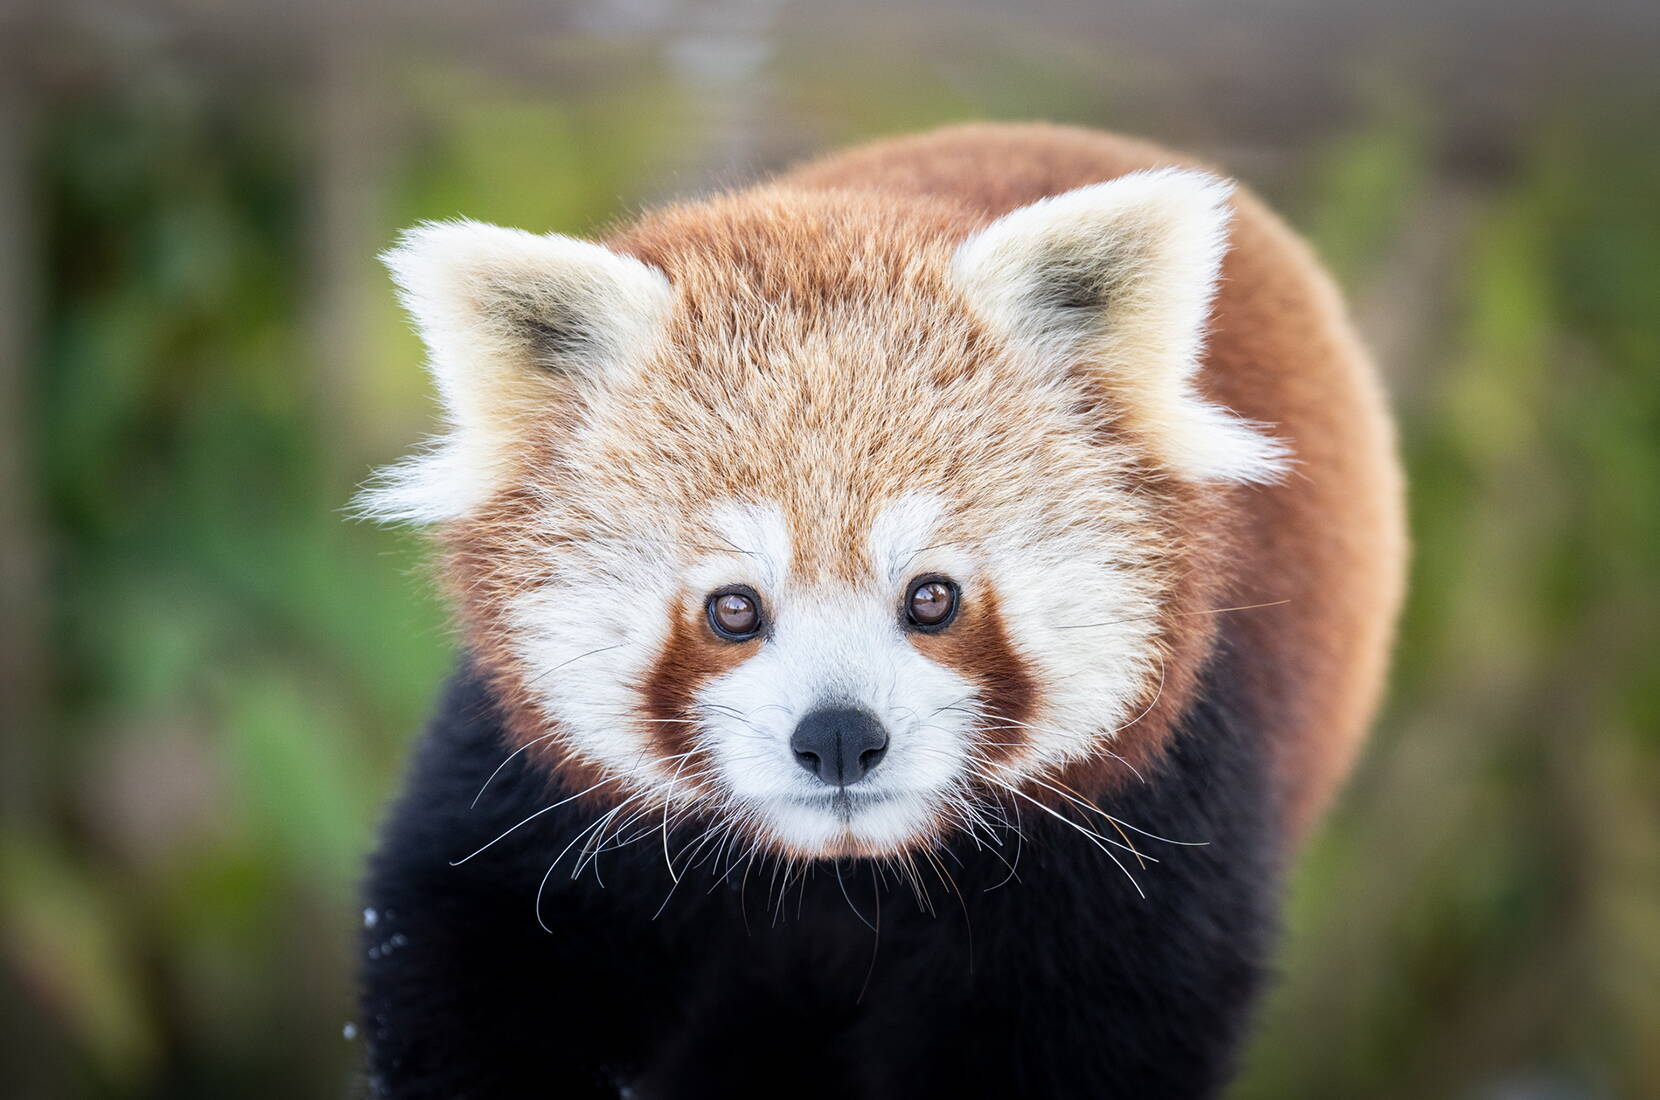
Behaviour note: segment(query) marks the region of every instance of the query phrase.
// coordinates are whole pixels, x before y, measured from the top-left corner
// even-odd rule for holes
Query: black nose
[[[828,784],[843,787],[856,783],[877,766],[887,750],[888,737],[881,723],[867,711],[851,708],[828,708],[811,712],[801,720],[791,738],[791,747],[802,766]]]

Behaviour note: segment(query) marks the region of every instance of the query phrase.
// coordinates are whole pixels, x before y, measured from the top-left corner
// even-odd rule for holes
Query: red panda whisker
[[[1128,836],[1124,835],[1119,821],[1092,803],[1074,795],[1036,776],[1026,776],[1025,780],[1036,784],[1060,796],[1067,801],[1098,814],[1111,823],[1123,839],[1121,843],[1102,836],[1105,841],[1130,852],[1139,860],[1160,861],[1154,857],[1144,855],[1133,845]]]
[[[535,745],[558,735],[558,730],[540,736],[522,745],[509,754],[495,769],[480,787],[474,798],[469,805],[469,809],[475,809],[484,792],[501,771],[515,758]]]
[[[651,920],[656,921],[667,909],[680,883],[680,877],[675,871],[669,856],[665,841],[664,854],[671,878],[671,885],[659,906],[653,915]]]
[[[1190,616],[1229,613],[1288,605],[1294,601],[1290,597],[1277,600],[1252,604],[1199,610],[1176,613],[1181,616]]]
[[[949,873],[949,869],[941,860],[936,850],[930,846],[918,849],[925,862],[933,871],[937,880],[950,892],[955,892],[955,884]]]
[[[772,858],[766,846],[764,837],[760,832],[759,827],[751,823],[746,826],[750,831],[750,846],[743,859],[744,872],[740,889],[740,906],[747,932],[748,928],[747,907],[747,883],[749,875],[757,861],[763,861]]]
[[[1124,844],[1145,867],[1147,861],[1160,862],[1157,858],[1145,855],[1138,850],[1123,829],[1117,819],[1108,814],[1095,804],[1060,787],[1034,776],[1032,781],[1080,807],[1091,811],[1101,816],[1110,823],[1119,834]]]
[[[871,866],[873,889],[873,900],[876,924],[874,930],[871,959],[863,982],[855,1003],[862,1004],[864,996],[869,987],[879,953],[880,945],[881,910],[880,901],[882,889],[878,879],[878,864],[872,861]]]
[[[954,540],[917,548],[909,552],[903,563],[899,567],[900,571],[906,570],[917,555],[924,553],[931,550],[961,545],[963,540]]]
[[[897,856],[897,861],[913,894],[921,908],[932,916],[935,912],[931,898],[921,880],[915,861],[915,852],[911,850],[904,850]]]
[[[681,847],[676,854],[677,858],[684,857],[683,872],[690,871],[698,865],[696,861],[697,856],[719,833],[722,827],[721,823],[717,822],[709,825],[696,837]]]
[[[1109,735],[1116,734],[1135,725],[1152,712],[1162,698],[1166,683],[1166,664],[1162,657],[1159,657],[1159,682],[1153,698],[1142,711],[1134,718],[1113,730],[1109,731]]]
[[[620,811],[621,806],[610,809],[600,820],[599,828],[594,831],[578,852],[578,856],[570,876],[573,881],[579,878],[585,864],[596,857],[605,844],[606,831],[610,823]],[[596,862],[595,867],[596,880],[603,886]]]
[[[1141,897],[1145,898],[1145,893],[1133,875],[1107,846],[1111,841],[1092,830],[1079,824],[1014,787],[992,779],[1005,787],[1009,792],[1026,801],[1077,831],[1091,841],[1113,861],[1131,882]]]
[[[704,701],[698,701],[693,704],[693,709],[705,709],[728,714],[737,717],[742,717],[744,713],[736,708],[723,704]]]
[[[722,843],[722,847],[714,858],[715,870],[720,873],[712,875],[712,882],[706,894],[712,892],[728,881],[732,870],[736,868],[736,861],[743,857],[737,856],[737,847],[733,842],[737,840],[740,834],[736,822],[729,822],[727,832],[727,837]],[[719,866],[722,855],[728,859],[724,870]]]
[[[962,806],[947,808],[942,816],[949,823],[966,834],[974,845],[976,852],[988,851],[996,847],[998,842],[989,832],[983,840],[980,834],[980,829],[988,826],[979,817],[977,811]]]
[[[626,839],[622,839],[622,833],[636,822],[647,817],[661,808],[658,803],[647,801],[613,830],[614,839],[613,844],[607,846],[607,851],[611,847],[624,847],[655,833],[657,825],[653,823],[637,831]]]
[[[717,531],[711,531],[715,536],[716,540],[722,543],[732,552],[751,557],[757,556],[755,552],[741,548],[731,541],[725,536]]]
[[[596,538],[590,537],[583,540],[587,545],[602,546],[633,546],[648,545],[671,546],[692,550],[702,553],[733,553],[747,554],[751,552],[740,550],[730,545],[720,546],[688,542],[681,540],[640,537],[628,537]]]
[[[686,761],[682,760],[670,780],[669,786],[664,798],[664,807],[662,828],[663,842],[663,852],[668,871],[672,880],[678,885],[679,878],[675,871],[672,859],[669,852],[669,828],[674,796],[674,788]]]
[[[625,647],[632,643],[626,642],[620,642],[593,649],[561,662],[547,669],[526,681],[524,685],[527,689],[537,684],[547,676],[579,660],[602,653]]]
[[[1113,823],[1117,827],[1124,828],[1150,839],[1177,846],[1192,847],[1208,846],[1211,841],[1187,841],[1177,840],[1159,835],[1134,825],[1103,810],[1099,807],[1088,803],[1089,808]]]
[[[624,838],[623,832],[636,822],[650,813],[650,808],[642,808],[633,813],[613,830],[613,838],[595,851],[594,856],[607,851],[618,850],[636,843],[655,832],[655,825],[639,830]],[[596,862],[596,878],[599,876]]]
[[[932,718],[935,715],[947,710],[952,710],[959,709],[962,703],[975,699],[975,695],[971,693],[960,698],[952,703],[947,704],[937,708],[929,713],[928,717]]]
[[[1052,628],[1056,630],[1070,630],[1103,628],[1137,622],[1155,621],[1163,616],[1157,615],[1144,615],[1092,623],[1076,624],[1057,624]]]
[[[975,838],[982,850],[993,851],[1003,848],[1006,842],[998,834],[995,824],[985,818],[982,807],[976,806],[965,806],[960,812],[968,824],[969,834]],[[984,840],[980,841],[977,830],[984,830]]]
[[[558,864],[568,852],[594,828],[601,826],[607,815],[603,815],[575,835],[549,865],[540,883],[535,897],[534,910],[538,923],[546,933],[553,934],[553,930],[543,921],[541,914],[541,905],[546,886]],[[629,796],[607,813],[613,813],[635,799],[643,796],[646,792],[642,791]]]
[[[600,781],[583,790],[542,808],[529,815],[491,840],[460,859],[450,862],[452,867],[460,866],[491,847],[529,822],[549,812],[599,788],[626,778],[625,776],[618,775]]]
[[[983,712],[985,716],[1009,723],[1008,725],[983,725],[977,728],[985,730],[1020,728],[1030,729],[1036,732],[1051,733],[1065,736],[1067,731],[1020,722],[1010,717],[988,712]],[[1104,746],[1097,746],[1097,751],[1121,763],[1133,773],[1140,782],[1146,785],[1146,777],[1125,757]],[[1140,720],[1147,712],[1145,711],[1130,722],[1113,730],[1108,731],[1108,735],[1116,733]],[[1023,747],[1018,745],[999,746],[986,742],[994,747]],[[1148,711],[1157,701],[1156,695],[1153,704],[1149,704]],[[1161,692],[1163,679],[1161,665]]]
[[[988,833],[988,839],[993,841],[983,849],[1009,869],[1010,875],[1002,881],[1006,882],[1015,877],[1016,868],[1015,864],[1002,854],[1003,843],[993,835]],[[1021,837],[1016,833],[1016,861],[1020,849]],[[998,885],[1002,885],[1001,881]]]
[[[743,862],[743,873],[740,879],[739,892],[739,901],[740,917],[743,924],[746,936],[752,935],[752,931],[749,921],[747,907],[747,884],[758,854],[762,849],[762,840],[758,837],[752,841],[752,845]]]
[[[605,836],[615,820],[628,805],[623,803],[612,808],[596,822],[597,828],[593,829],[578,850],[576,862],[573,866],[570,877],[573,881],[579,878],[585,865],[595,865],[596,881],[600,877],[595,860],[600,852],[607,850],[610,843]],[[622,831],[633,821],[650,813],[650,803],[643,803],[641,807],[628,815],[612,834],[612,841],[620,838]]]
[[[1065,790],[1050,789],[1111,821],[1115,826],[1125,828],[1151,839],[1178,846],[1208,846],[1211,841],[1183,841],[1165,837],[1147,831],[1104,811],[1099,806],[1082,799],[1082,795],[1068,787],[1058,779],[1051,776],[1050,781],[1061,785]],[[1038,776],[1010,776],[1013,780],[1020,781],[1029,780],[1038,784],[1048,786],[1047,782]],[[1142,778],[1140,773],[1126,760],[1114,753],[1107,753],[1136,772],[1138,778]],[[978,761],[995,767],[990,761]]]
[[[858,920],[874,933],[879,936],[878,926],[867,919],[854,903],[847,890],[841,871],[841,860],[836,860],[832,863],[839,889],[848,908]]]
[[[814,868],[811,860],[804,857],[802,861],[802,869],[797,879],[797,903],[796,918],[799,922],[804,907],[807,883]]]
[[[709,858],[713,870],[718,871],[721,865],[721,861],[736,835],[736,830],[731,822],[726,822],[723,827],[723,834],[719,843],[712,851]],[[724,876],[716,875],[711,886],[711,891],[716,887]]]
[[[772,924],[776,928],[779,910],[782,904],[783,896],[788,886],[790,872],[793,866],[793,857],[788,856],[774,862],[772,879],[767,894],[766,909],[772,916]],[[773,902],[773,887],[778,887],[778,901]],[[783,885],[779,886],[781,872]]]
[[[1143,785],[1147,785],[1147,779],[1140,770],[1125,757],[1109,749],[1101,747],[1099,751],[1122,764],[1133,773]]]
[[[732,837],[733,822],[724,815],[715,815],[694,844],[687,844],[687,848],[681,848],[682,853],[691,847],[692,853],[686,866],[701,866],[701,859],[695,863],[691,863],[691,859],[696,859],[699,852],[711,841],[719,839],[719,845],[710,850],[710,856],[715,856]]]
[[[694,709],[712,710],[717,713],[724,714],[736,720],[758,735],[768,736],[765,732],[756,727],[750,719],[748,714],[731,707],[720,704],[700,702],[692,704]]]
[[[1172,613],[1177,617],[1186,617],[1229,613],[1281,606],[1294,602],[1290,598],[1253,604]],[[1096,623],[1056,625],[1053,629],[1066,630],[1098,628],[1137,622],[1152,621],[1164,616],[1156,615],[1137,616]]]
[[[1011,881],[1018,881],[1018,867],[1025,848],[1025,837],[1022,827],[1019,805],[1011,801],[1007,808],[1013,812],[1016,821],[1012,828],[1016,841],[1014,857],[1007,877],[989,889],[999,889]]]
[[[1018,841],[1023,839],[1018,823],[1009,821],[1008,808],[999,798],[995,797],[996,791],[987,790],[985,794],[993,797],[979,798],[975,799],[976,812],[994,814],[996,819],[995,825],[1003,831],[1014,835]],[[1002,842],[996,835],[995,830],[988,829],[988,833],[996,844],[1001,846]]]

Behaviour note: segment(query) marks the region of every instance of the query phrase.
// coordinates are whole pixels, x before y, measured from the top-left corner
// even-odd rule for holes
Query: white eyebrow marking
[[[718,575],[741,573],[744,579],[755,584],[765,593],[776,593],[782,586],[789,572],[792,559],[792,547],[782,508],[773,503],[728,501],[715,506],[709,511],[708,525],[713,543],[726,552],[717,552],[696,571],[695,580],[701,580],[705,586],[719,584]]]
[[[895,499],[881,510],[872,523],[867,547],[871,562],[878,576],[884,577],[891,587],[905,579],[919,553],[932,548],[929,544],[945,511],[945,503],[938,495],[923,493],[909,493]]]

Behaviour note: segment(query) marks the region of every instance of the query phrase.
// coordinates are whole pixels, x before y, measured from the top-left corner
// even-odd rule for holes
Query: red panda
[[[1278,873],[1348,770],[1379,697],[1405,572],[1401,477],[1383,396],[1333,286],[1305,246],[1253,196],[1163,149],[1107,134],[1047,125],[974,125],[881,142],[811,163],[752,188],[649,213],[597,243],[457,221],[412,229],[386,259],[426,343],[448,425],[423,455],[386,471],[363,497],[368,515],[434,526],[468,652],[370,867],[364,1004],[373,1090],[383,1096],[1204,1096],[1224,1083],[1272,941]]]

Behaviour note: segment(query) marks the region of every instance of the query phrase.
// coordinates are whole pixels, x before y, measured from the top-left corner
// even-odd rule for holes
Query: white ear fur
[[[426,223],[410,230],[382,257],[399,289],[400,299],[421,332],[449,429],[425,453],[381,471],[356,501],[363,515],[384,521],[443,522],[464,514],[497,487],[522,441],[525,420],[570,397],[574,385],[615,377],[642,361],[655,343],[673,291],[659,270],[595,244],[556,234],[541,235],[469,221]]]
[[[1228,234],[1230,182],[1192,170],[1165,169],[1135,173],[1050,197],[1011,212],[962,243],[951,266],[959,287],[980,315],[1011,340],[1030,346],[1051,362],[1090,364],[1124,404],[1124,413],[1174,471],[1195,480],[1270,482],[1289,464],[1286,448],[1255,425],[1202,398],[1193,386]]]

